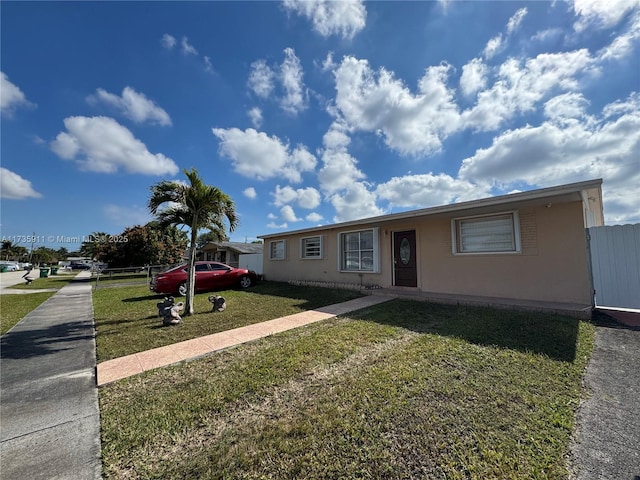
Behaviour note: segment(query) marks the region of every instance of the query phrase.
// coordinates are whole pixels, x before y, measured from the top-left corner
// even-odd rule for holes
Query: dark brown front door
[[[398,286],[417,287],[416,244],[416,239],[415,230],[400,232],[394,232],[394,285]]]

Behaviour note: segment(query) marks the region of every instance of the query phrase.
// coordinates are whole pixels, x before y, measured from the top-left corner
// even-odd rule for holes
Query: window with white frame
[[[269,258],[273,260],[281,260],[285,259],[286,247],[286,240],[278,240],[276,241],[271,241],[269,245]]]
[[[515,253],[520,252],[520,235],[519,220],[517,212],[509,212],[499,214],[453,219],[452,224],[454,254],[472,253]]]
[[[339,238],[340,253],[339,257],[339,270],[344,271],[371,272],[377,272],[379,269],[379,251],[378,228],[364,230],[340,233]]]
[[[322,236],[314,236],[312,237],[306,237],[301,239],[300,242],[301,246],[300,250],[301,254],[301,258],[306,259],[323,259],[322,250],[323,243],[322,240]]]

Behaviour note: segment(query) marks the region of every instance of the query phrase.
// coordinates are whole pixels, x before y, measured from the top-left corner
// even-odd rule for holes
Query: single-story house
[[[263,243],[222,242],[209,242],[199,250],[198,257],[201,260],[221,262],[233,267],[238,267],[239,263],[240,255],[263,254]]]
[[[591,307],[594,301],[585,228],[604,225],[601,187],[602,179],[588,181],[398,213],[293,231],[259,236],[266,242],[263,269],[266,280],[297,282],[310,284],[359,285],[365,288],[464,302],[464,300],[493,299],[484,304],[510,304],[514,305],[557,304]]]

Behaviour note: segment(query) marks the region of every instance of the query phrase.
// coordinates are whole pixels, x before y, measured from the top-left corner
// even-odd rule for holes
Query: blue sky
[[[8,240],[35,234],[38,246],[80,248],[60,237],[81,237],[97,230],[115,234],[130,226],[152,220],[146,209],[150,186],[163,179],[184,180],[182,169],[196,167],[207,183],[215,185],[233,197],[241,221],[231,240],[252,241],[259,235],[603,177],[606,224],[640,223],[640,0],[525,2],[339,2],[286,0],[282,2],[1,2],[1,230]]]

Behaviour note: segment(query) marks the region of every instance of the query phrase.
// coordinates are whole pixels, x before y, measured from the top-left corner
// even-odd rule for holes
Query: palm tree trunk
[[[185,302],[185,315],[192,315],[195,313],[194,306],[195,284],[195,260],[197,236],[197,228],[191,227],[191,241],[190,245],[188,269],[187,288],[187,292]]]

